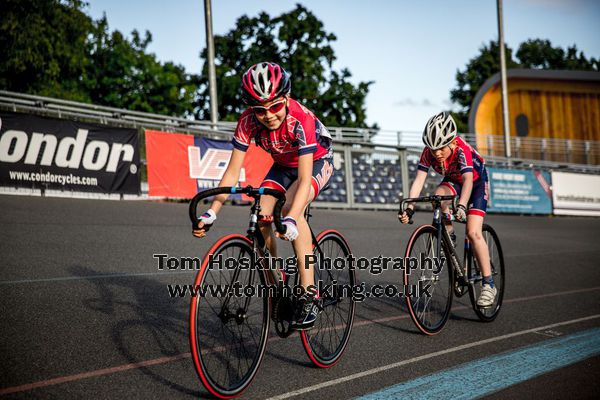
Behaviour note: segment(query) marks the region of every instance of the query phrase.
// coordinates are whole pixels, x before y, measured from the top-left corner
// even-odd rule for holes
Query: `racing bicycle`
[[[458,200],[458,196],[449,195],[445,196],[435,195],[422,197],[401,199],[399,216],[405,211],[407,203],[431,202],[433,206],[433,224],[419,226],[413,233],[406,248],[405,257],[416,257],[420,260],[428,258],[437,262],[442,261],[442,269],[436,274],[434,269],[420,268],[412,270],[405,268],[403,277],[404,287],[415,287],[413,285],[429,285],[429,292],[421,296],[412,294],[405,298],[411,318],[420,331],[428,335],[434,335],[440,332],[448,320],[454,295],[461,297],[468,292],[473,310],[481,321],[490,322],[496,318],[500,311],[503,299],[505,284],[505,269],[502,249],[498,236],[493,228],[487,224],[483,224],[482,232],[489,251],[492,274],[497,291],[496,299],[490,307],[483,308],[476,306],[483,284],[483,277],[469,240],[465,235],[463,261],[461,262],[450,237],[443,224],[444,220],[455,221],[454,214]],[[450,201],[453,213],[447,214],[442,212],[442,201]]]
[[[224,187],[206,190],[197,194],[190,203],[189,213],[194,230],[198,223],[197,205],[201,200],[220,194],[244,194],[253,199],[247,235],[231,234],[219,239],[209,250],[204,258],[194,284],[195,288],[243,286],[244,292],[225,291],[220,296],[198,295],[192,297],[190,312],[190,341],[192,357],[196,371],[206,389],[214,396],[225,399],[239,395],[248,387],[255,376],[262,361],[269,335],[270,321],[274,322],[276,334],[283,339],[294,333],[290,326],[297,298],[289,289],[299,284],[299,273],[286,273],[278,267],[274,267],[263,236],[258,228],[261,195],[269,195],[278,198],[273,213],[273,221],[278,232],[284,235],[286,227],[281,224],[281,211],[285,201],[285,194],[270,188],[256,188],[248,187]],[[336,289],[341,285],[356,285],[355,269],[349,265],[335,269],[324,260],[351,255],[350,248],[342,235],[334,230],[326,230],[315,236],[311,228],[315,263],[315,282],[321,281],[332,289],[320,294],[317,304],[321,312],[312,330],[300,331],[301,342],[309,358],[314,365],[321,368],[329,368],[339,361],[348,343],[354,317],[355,303],[351,297]],[[267,297],[245,291],[250,287],[268,287],[272,290]],[[307,222],[311,216],[308,206],[305,215]]]

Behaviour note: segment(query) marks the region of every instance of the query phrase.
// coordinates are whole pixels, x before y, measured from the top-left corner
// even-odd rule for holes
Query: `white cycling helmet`
[[[433,150],[441,149],[451,143],[455,138],[457,134],[457,129],[456,124],[451,115],[445,112],[442,112],[432,117],[428,120],[423,133],[423,141],[426,146]]]

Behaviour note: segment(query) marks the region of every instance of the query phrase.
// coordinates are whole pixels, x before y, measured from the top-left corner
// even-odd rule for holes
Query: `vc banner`
[[[230,141],[216,140],[185,134],[168,133],[149,130],[145,132],[149,192],[150,196],[181,198],[191,198],[199,191],[211,188],[217,187],[229,163],[233,147]],[[259,186],[272,164],[272,160],[269,154],[255,145],[251,145],[246,153],[238,184]]]
[[[552,207],[551,179],[549,173],[536,170],[522,170],[491,168],[487,168],[489,173],[490,185],[488,208],[488,212],[509,213],[542,214],[552,214]]]
[[[139,164],[140,162],[137,131],[133,129],[114,128],[106,126],[9,112],[0,112],[0,186],[22,187],[109,193],[119,193],[138,194],[140,190]]]

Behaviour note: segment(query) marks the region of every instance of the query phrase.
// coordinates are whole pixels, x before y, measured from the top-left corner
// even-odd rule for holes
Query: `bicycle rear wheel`
[[[424,225],[417,228],[412,235],[406,248],[405,261],[412,257],[421,261],[424,257],[433,260],[438,259],[444,255],[446,259],[439,273],[435,274],[433,269],[426,269],[421,265],[416,269],[411,270],[407,267],[404,271],[404,286],[406,302],[411,318],[419,330],[428,335],[434,335],[442,330],[449,317],[453,295],[453,275],[449,257],[445,253],[440,243],[440,254],[437,254],[437,229],[430,225]],[[429,286],[430,297],[426,292],[422,296],[420,288],[425,288]]]
[[[320,303],[322,310],[312,330],[301,331],[301,339],[305,350],[312,363],[321,368],[329,368],[339,361],[348,343],[353,323],[355,308],[355,303],[351,295],[351,290],[356,284],[355,268],[346,261],[351,252],[349,247],[343,236],[335,230],[327,230],[317,235],[317,242],[323,253],[322,256],[314,245],[314,252],[317,257],[317,262],[315,266],[315,283],[322,281],[324,285],[331,285],[330,290],[320,293]],[[343,263],[333,263],[337,259],[344,259]],[[323,261],[328,259],[332,261],[329,264]]]
[[[212,395],[224,399],[236,396],[248,387],[257,372],[265,350],[269,325],[269,297],[249,296],[245,293],[238,297],[226,291],[236,282],[244,286],[265,285],[264,273],[254,265],[252,244],[246,237],[239,235],[228,235],[214,244],[205,257],[193,287],[209,291],[204,295],[198,295],[192,298],[190,312],[190,336],[191,352],[196,370],[203,384]],[[245,259],[249,268],[236,264]],[[216,287],[219,291],[211,293]],[[209,262],[211,258],[217,262]],[[233,260],[226,264],[227,259]]]
[[[476,303],[482,288],[482,275],[478,264],[476,258],[472,252],[468,265],[468,274],[470,282],[469,289],[470,298],[473,309],[481,321],[488,322],[493,321],[499,313],[502,304],[505,285],[505,272],[503,254],[500,242],[498,236],[491,226],[484,224],[482,230],[484,238],[487,244],[494,283],[497,290],[496,298],[491,307],[485,308],[479,308]]]

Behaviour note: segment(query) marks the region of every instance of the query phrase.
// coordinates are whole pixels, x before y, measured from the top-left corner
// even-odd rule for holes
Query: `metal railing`
[[[329,128],[334,138],[335,164],[337,177],[335,183],[343,196],[334,196],[326,191],[315,204],[316,207],[364,209],[397,209],[397,199],[406,195],[416,171],[416,162],[422,150],[421,132],[387,131],[388,136],[397,134],[398,143],[404,146],[369,143],[377,131],[365,129]],[[208,122],[125,110],[113,108],[0,91],[0,109],[38,114],[71,119],[80,119],[115,126],[162,130],[168,132],[188,133],[229,140],[235,127],[235,122],[220,122],[213,126]],[[578,154],[581,144],[571,140],[571,155],[557,161],[552,161],[544,154],[545,160],[536,159],[525,152],[526,142],[521,139],[518,146],[513,147],[518,158],[507,159],[500,153],[484,154],[488,165],[492,166],[519,169],[539,168],[547,171],[554,170],[600,174],[600,166],[588,161],[598,160],[597,143],[582,146],[588,151],[585,165]],[[433,190],[441,178],[432,173],[426,183],[425,192]],[[477,145],[473,134],[465,134],[466,140]],[[553,142],[546,142],[546,149],[558,146]],[[495,148],[496,142],[492,142],[491,148]],[[382,190],[375,195],[371,192]]]
[[[520,158],[572,163],[597,165],[600,164],[600,142],[569,139],[524,137],[513,137],[511,139],[511,148],[513,153],[513,157]],[[477,144],[477,148],[483,155],[494,156],[505,156],[504,143],[504,138],[496,135],[478,135],[475,141],[475,135],[471,134],[471,141]]]
[[[512,136],[511,141],[512,156],[516,159],[521,159],[547,161],[562,163],[600,165],[600,141],[593,141],[553,138],[519,137]],[[504,137],[499,135],[477,135],[473,133],[462,133],[459,135],[476,148],[478,152],[487,158],[492,157],[505,157]],[[422,132],[412,131],[398,131],[397,136],[397,145],[411,148],[423,148],[422,138]]]
[[[154,129],[158,129],[168,132],[176,132],[206,135],[212,137],[221,137],[234,131],[236,122],[218,122],[214,125],[206,121],[134,111],[46,97],[4,91],[0,91],[0,109],[22,112],[32,112],[60,118],[72,118],[124,127]],[[600,165],[600,142],[552,138],[518,137],[511,137],[511,146],[514,158],[519,159],[551,161],[562,163]],[[396,131],[355,128],[327,127],[336,141],[341,140],[368,143],[372,142],[409,148],[422,148],[421,131]],[[497,135],[476,135],[472,133],[462,134],[483,156],[504,157],[504,137]]]
[[[17,112],[31,112],[61,118],[71,118],[124,127],[154,129],[158,129],[168,132],[174,132],[198,134],[213,136],[223,136],[223,134],[231,134],[235,129],[237,123],[221,121],[213,125],[210,121],[206,121],[129,110],[78,102],[25,94],[5,91],[0,91],[0,109]],[[358,128],[328,127],[334,139],[350,141],[369,142],[378,130]]]

